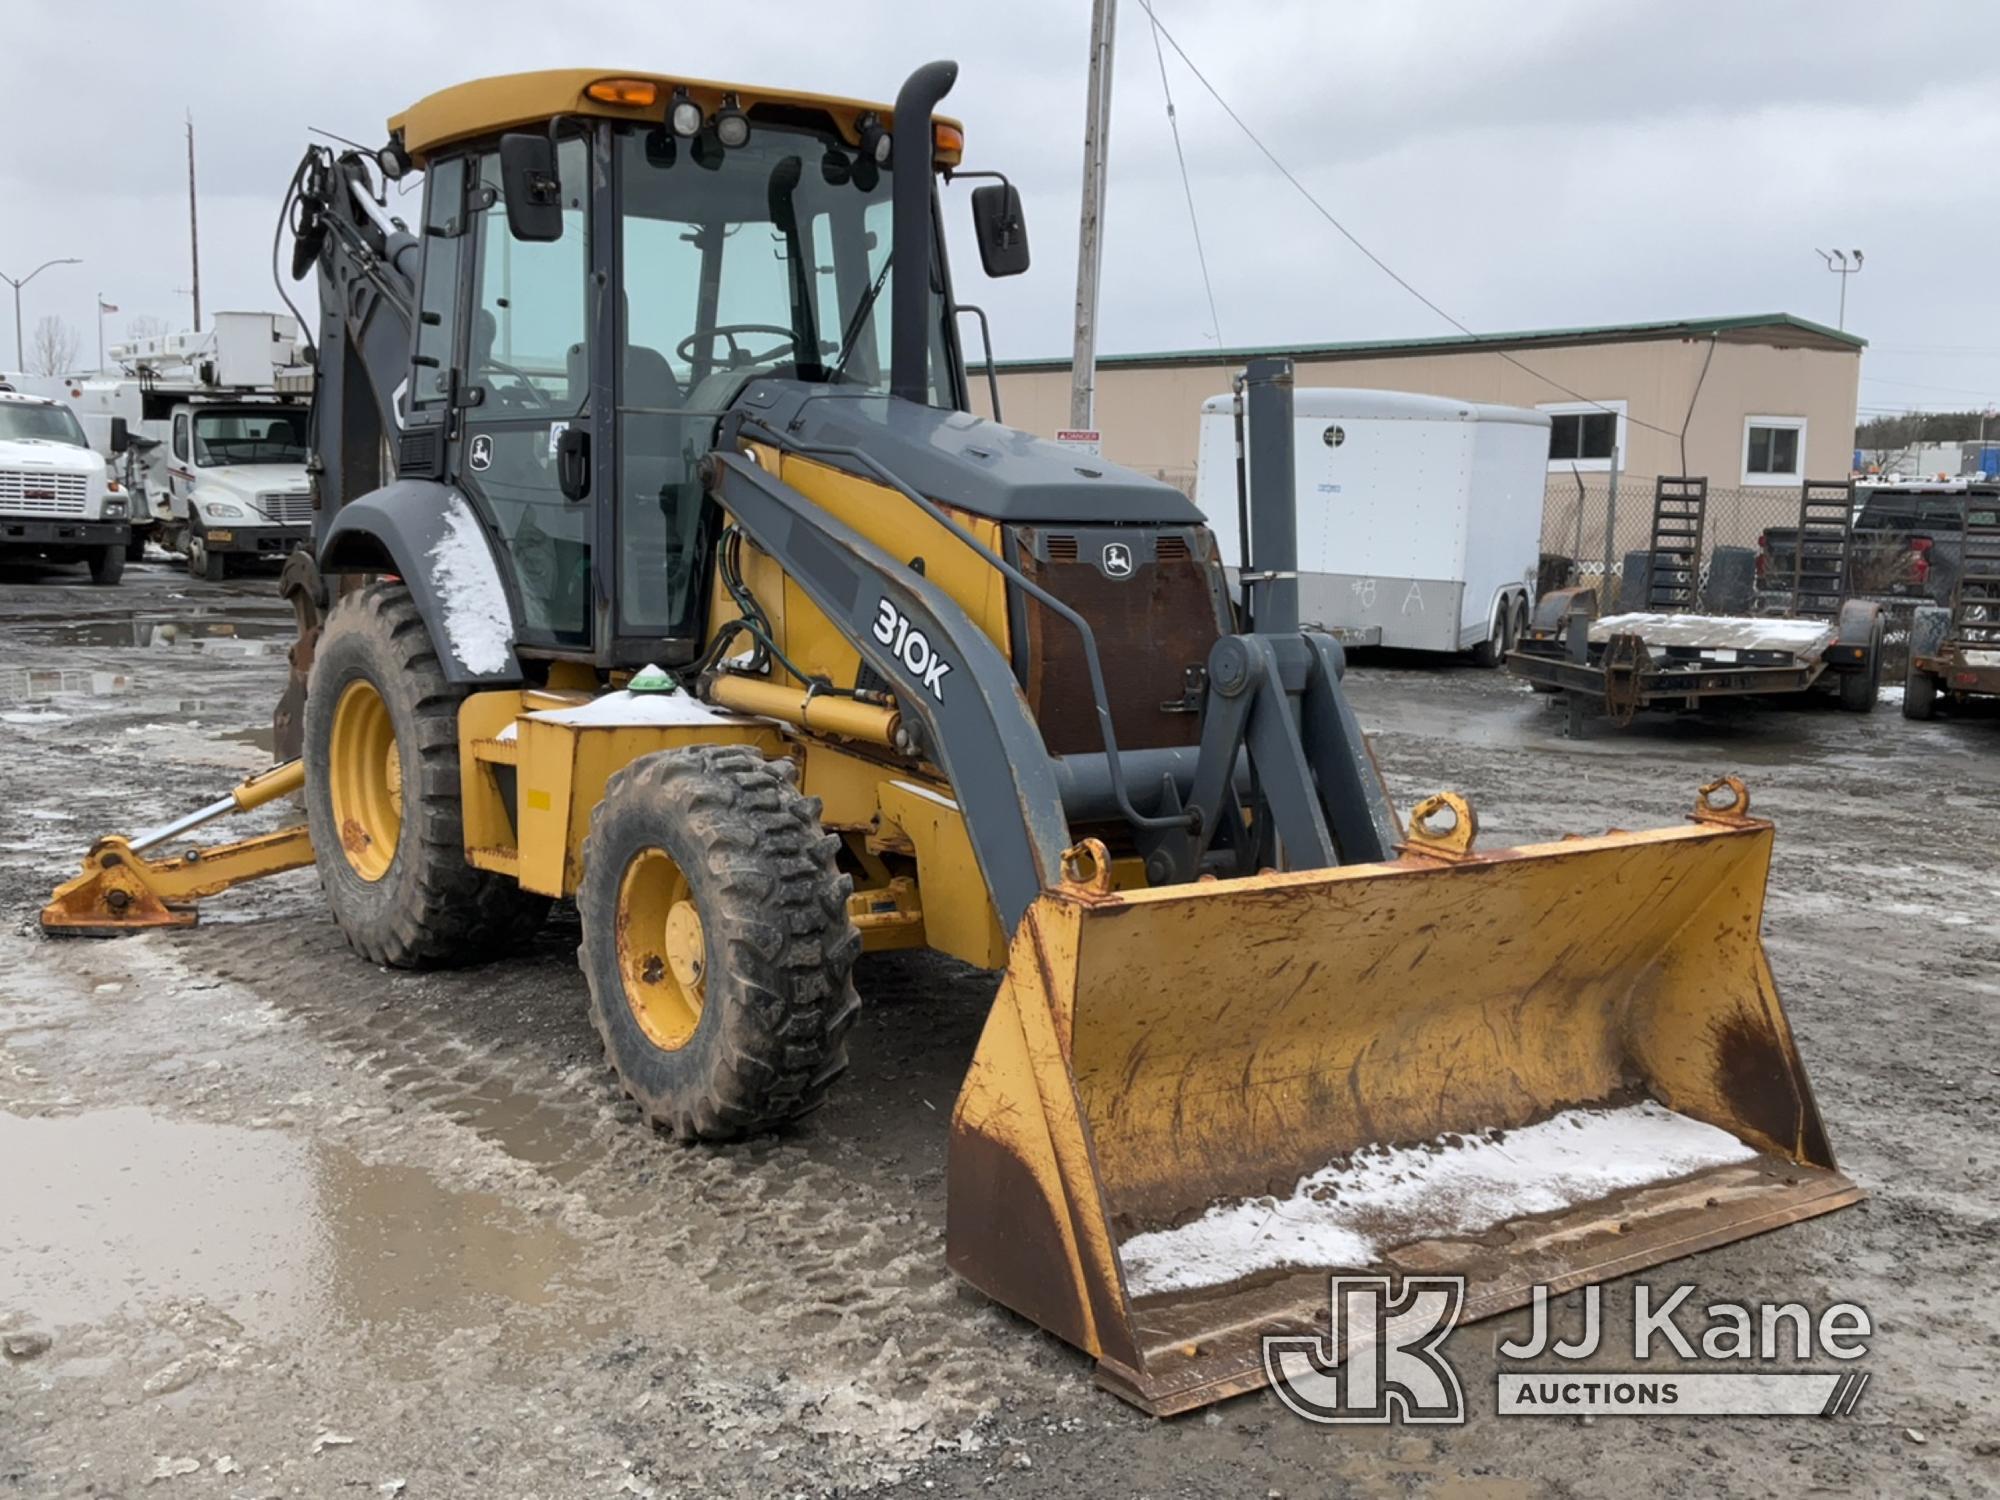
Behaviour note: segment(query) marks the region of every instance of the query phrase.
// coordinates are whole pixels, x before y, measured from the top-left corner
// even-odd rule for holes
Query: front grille
[[[84,475],[25,470],[0,469],[0,509],[17,514],[56,515],[83,515],[88,501],[88,478]]]
[[[257,498],[258,507],[275,523],[288,526],[298,526],[311,524],[313,495],[307,491],[294,493],[282,492],[261,492]]]
[[[1199,740],[1199,718],[1185,701],[1192,669],[1198,672],[1227,621],[1227,598],[1209,534],[1196,528],[1109,528],[1054,532],[1024,526],[1015,532],[1015,549],[1022,572],[1091,622],[1102,661],[1111,714],[1121,749],[1192,745]],[[1052,754],[1101,752],[1104,744],[1079,633],[1031,595],[1022,600],[1015,649],[1021,684]],[[1123,571],[1113,573],[1105,566],[1108,551],[1123,557]]]

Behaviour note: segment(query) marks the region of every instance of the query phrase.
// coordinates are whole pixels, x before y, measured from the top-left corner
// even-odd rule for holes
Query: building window
[[[1551,425],[1548,467],[1552,470],[1609,470],[1615,453],[1625,452],[1626,403],[1622,401],[1543,404],[1538,409],[1550,415]]]
[[[1747,485],[1786,485],[1798,483],[1802,480],[1807,424],[1804,418],[1752,416],[1746,418],[1742,482]]]

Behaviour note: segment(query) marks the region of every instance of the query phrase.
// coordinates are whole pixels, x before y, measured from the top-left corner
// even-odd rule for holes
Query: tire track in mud
[[[842,1134],[839,1101],[788,1134],[724,1147],[684,1146],[652,1131],[617,1087],[583,1015],[584,989],[566,932],[549,937],[515,967],[412,974],[378,969],[352,954],[325,919],[208,928],[172,938],[175,960],[250,991],[342,1053],[396,1097],[451,1121],[535,1171],[560,1209],[563,1228],[620,1265],[627,1281],[693,1288],[726,1301],[740,1314],[736,1354],[768,1371],[773,1337],[817,1368],[818,1404],[873,1403],[890,1424],[965,1424],[992,1408],[997,1393],[1020,1378],[1048,1387],[1088,1375],[1088,1364],[963,1286],[944,1264],[942,1140],[951,1095],[901,1126],[864,1117],[863,1142]],[[975,1031],[991,992],[991,978],[943,974],[949,1033]],[[468,1029],[467,995],[490,1007],[489,1025]],[[877,971],[887,989],[932,977]],[[850,1093],[868,1089],[865,1066],[842,1082]],[[872,1153],[867,1135],[885,1135],[897,1149]],[[857,1414],[843,1410],[838,1430],[851,1429]]]

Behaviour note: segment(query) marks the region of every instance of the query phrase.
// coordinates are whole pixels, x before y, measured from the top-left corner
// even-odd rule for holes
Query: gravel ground
[[[853,1068],[828,1107],[795,1132],[725,1150],[679,1148],[644,1131],[606,1079],[574,966],[575,917],[560,911],[523,962],[438,976],[381,971],[344,950],[307,870],[210,902],[199,929],[106,942],[45,942],[33,913],[96,833],[143,826],[206,800],[264,760],[290,625],[268,578],[205,586],[152,562],[101,591],[60,570],[0,569],[0,1328],[23,1353],[0,1362],[0,1492],[25,1495],[306,1496],[932,1495],[1427,1495],[1485,1500],[1545,1495],[1990,1494],[2000,1487],[1994,1020],[2000,992],[2000,716],[1910,724],[1896,715],[1756,707],[1561,740],[1558,715],[1502,675],[1402,661],[1359,663],[1349,682],[1399,802],[1453,786],[1479,806],[1484,847],[1680,819],[1701,780],[1733,770],[1780,829],[1766,925],[1771,958],[1842,1165],[1872,1196],[1861,1206],[1646,1274],[1655,1287],[1696,1281],[1696,1299],[1858,1301],[1874,1315],[1866,1399],[1846,1420],[1504,1419],[1492,1415],[1496,1341],[1526,1329],[1522,1314],[1468,1327],[1447,1346],[1469,1391],[1470,1422],[1455,1429],[1313,1427],[1261,1392],[1173,1422],[1148,1420],[1093,1387],[1087,1361],[956,1282],[944,1267],[942,1179],[948,1114],[994,982],[919,955],[864,959]],[[1607,1291],[1607,1327],[1628,1317],[1630,1280]]]

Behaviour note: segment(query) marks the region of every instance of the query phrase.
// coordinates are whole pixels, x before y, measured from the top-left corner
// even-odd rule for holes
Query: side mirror
[[[503,134],[500,141],[501,177],[509,227],[515,239],[526,242],[551,242],[560,239],[563,231],[561,186],[557,171],[554,142],[545,134],[519,132]]]
[[[115,416],[110,419],[110,447],[113,454],[121,454],[127,451],[130,446],[130,437],[127,419]]]
[[[590,452],[588,428],[580,422],[572,422],[558,437],[556,454],[558,487],[565,499],[571,502],[583,500],[588,496],[590,484]]]
[[[1000,183],[976,188],[971,195],[976,237],[983,267],[988,277],[1001,277],[1021,274],[1029,268],[1030,254],[1020,196],[1011,183]]]

